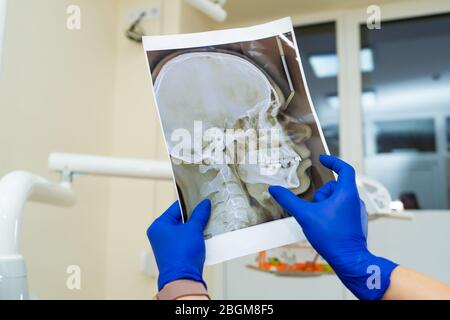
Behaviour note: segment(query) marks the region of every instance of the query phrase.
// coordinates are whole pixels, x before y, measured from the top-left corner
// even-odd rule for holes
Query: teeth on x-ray
[[[155,91],[162,118],[165,124],[164,128],[166,137],[170,137],[173,131],[178,128],[185,128],[191,131],[194,121],[202,121],[204,131],[211,128],[242,130],[236,132],[244,132],[249,129],[255,129],[258,134],[258,144],[264,152],[269,155],[278,150],[279,159],[272,163],[249,163],[241,160],[249,160],[254,154],[248,150],[240,154],[236,149],[237,156],[236,161],[228,164],[216,164],[213,157],[196,162],[188,157],[183,158],[184,163],[176,167],[177,183],[187,207],[192,209],[201,198],[208,197],[212,200],[212,212],[210,221],[205,231],[206,234],[214,235],[285,217],[286,215],[278,204],[272,199],[267,190],[270,185],[285,186],[300,195],[310,188],[310,180],[307,170],[311,167],[310,152],[305,143],[311,136],[311,127],[287,115],[286,110],[280,111],[287,101],[278,85],[267,74],[248,58],[234,52],[216,51],[186,51],[168,56],[158,66],[159,72],[155,81]],[[202,144],[204,154],[215,154],[217,142],[223,142],[223,159],[231,156],[225,144],[234,145],[235,141],[212,141]],[[272,146],[269,132],[280,132],[279,145]],[[170,156],[180,158],[173,153],[174,143],[168,141]],[[187,153],[190,155],[196,152],[192,149]],[[233,137],[239,141],[239,133]]]

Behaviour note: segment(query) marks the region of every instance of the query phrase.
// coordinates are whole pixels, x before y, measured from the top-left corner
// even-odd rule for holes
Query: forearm
[[[432,300],[445,299],[450,299],[450,285],[445,284],[423,274],[399,266],[392,271],[390,281],[390,285],[383,297],[383,300],[418,300],[427,299]]]

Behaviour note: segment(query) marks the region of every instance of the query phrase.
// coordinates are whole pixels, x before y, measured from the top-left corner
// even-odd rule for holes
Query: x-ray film
[[[304,236],[298,223],[274,201],[268,191],[269,186],[274,185],[286,187],[303,199],[311,201],[315,191],[328,181],[334,179],[333,173],[319,164],[319,155],[329,153],[309,94],[291,21],[287,18],[254,27],[190,34],[144,37],[143,41],[151,76],[154,95],[173,172],[184,221],[188,220],[195,206],[203,199],[210,198],[212,205],[211,217],[204,233],[206,244],[206,264],[213,264],[237,257],[303,240]]]

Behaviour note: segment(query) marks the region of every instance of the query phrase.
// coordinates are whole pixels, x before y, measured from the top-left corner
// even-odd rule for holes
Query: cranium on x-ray
[[[285,217],[285,213],[270,196],[267,190],[270,185],[279,185],[290,189],[297,194],[304,193],[310,187],[310,179],[306,170],[311,166],[310,153],[304,142],[312,136],[310,127],[297,121],[282,111],[286,108],[286,99],[277,84],[258,66],[248,58],[231,51],[204,50],[178,52],[168,56],[159,63],[154,86],[157,101],[170,156],[173,163],[183,162],[173,166],[180,196],[187,212],[191,212],[197,203],[205,197],[209,197],[212,203],[212,211],[209,223],[205,231],[205,235],[214,235]],[[255,129],[257,133],[258,149],[265,148],[265,154],[273,154],[276,148],[279,157],[278,163],[266,162],[248,163],[253,151],[248,149],[232,161],[218,163],[211,159],[205,159],[206,150],[212,154],[223,153],[225,159],[230,159],[229,150],[236,151],[236,134],[230,142],[227,138],[223,144],[195,140],[187,152],[180,153],[178,140],[174,141],[173,133],[180,129],[184,129],[196,136],[194,123],[200,121],[202,131],[235,129],[235,132],[246,132],[250,129]],[[271,141],[273,132],[279,133],[275,146]],[[195,143],[201,143],[200,148],[195,148]],[[272,174],[263,173],[272,170]]]

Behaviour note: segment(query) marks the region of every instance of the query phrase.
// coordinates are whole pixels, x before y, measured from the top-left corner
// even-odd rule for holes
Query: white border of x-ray
[[[290,217],[217,235],[206,240],[206,265],[212,265],[243,256],[305,240],[306,239],[299,225],[292,216]],[[143,44],[145,53],[151,51],[181,49],[214,46],[225,44],[252,41],[278,36],[291,32],[292,34],[297,57],[300,57],[295,37],[291,18],[284,18],[264,24],[251,27],[189,34],[156,36],[143,37]],[[328,155],[329,151],[309,92],[300,58],[298,60],[302,79],[315,121],[319,129],[320,138]],[[157,109],[161,127],[163,128],[158,106]],[[153,86],[150,67],[148,69],[151,81]],[[153,94],[155,106],[157,106],[156,98]],[[175,184],[175,177],[172,171],[173,180]],[[145,59],[149,60],[146,54]]]

